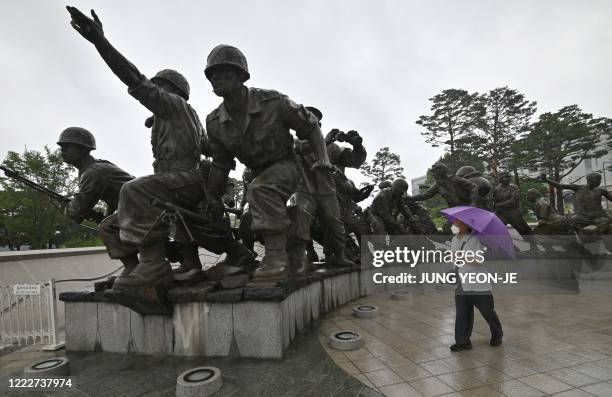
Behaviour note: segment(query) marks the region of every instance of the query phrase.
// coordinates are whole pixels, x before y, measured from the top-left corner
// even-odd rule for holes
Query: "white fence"
[[[55,280],[52,279],[44,283],[5,285],[0,285],[0,345],[31,345],[36,344],[45,345],[44,350],[56,350],[64,345],[58,341],[58,333]]]

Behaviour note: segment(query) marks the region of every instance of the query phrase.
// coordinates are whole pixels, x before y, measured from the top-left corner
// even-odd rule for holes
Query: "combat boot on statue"
[[[333,255],[332,265],[336,267],[352,267],[356,265],[353,261],[349,260],[346,256],[344,250],[342,250],[338,253]]]
[[[109,276],[106,280],[94,283],[94,291],[102,291],[106,289],[112,289],[114,284],[115,280],[120,277],[127,277],[136,267],[139,263],[138,256],[135,254],[120,259],[123,264],[123,271],[117,276]]]
[[[170,284],[173,280],[171,267],[164,255],[164,247],[162,243],[158,245],[143,246],[139,246],[140,262],[130,274],[116,279],[113,288],[118,289],[140,288],[156,286],[164,286]]]
[[[311,263],[308,257],[306,252],[308,247],[308,242],[298,239],[296,241],[291,243],[288,249],[292,271],[293,274],[308,275],[311,267]]]
[[[287,277],[288,257],[286,250],[287,239],[285,234],[272,234],[263,236],[265,247],[265,255],[260,265],[254,273],[252,282],[280,282],[285,281]]]
[[[200,259],[199,260],[198,246],[193,244],[180,244],[179,248],[181,255],[180,265],[177,269],[173,269],[172,272],[174,274],[179,274],[186,273],[193,270],[202,270],[202,265]]]
[[[356,264],[351,261],[346,257],[345,252],[345,241],[330,241],[331,250],[329,252],[325,252],[326,267],[352,267]]]
[[[234,240],[229,249],[226,251],[227,255],[224,261],[223,260],[223,265],[230,266],[234,266],[242,268],[248,268],[254,265],[257,255],[252,251],[243,245]]]
[[[226,258],[218,263],[214,266],[205,271],[208,280],[213,281],[219,281],[225,277],[230,277],[241,274],[249,273],[253,271],[256,263],[255,260],[257,256],[256,254],[241,244],[233,240],[226,252]]]

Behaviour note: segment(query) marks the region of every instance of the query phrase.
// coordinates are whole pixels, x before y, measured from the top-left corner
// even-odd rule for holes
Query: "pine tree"
[[[360,169],[362,175],[366,176],[369,180],[361,185],[372,184],[377,187],[379,183],[388,180],[392,180],[403,176],[403,168],[401,164],[400,156],[394,153],[390,152],[389,147],[383,147],[378,150],[372,160],[368,163],[364,163]]]

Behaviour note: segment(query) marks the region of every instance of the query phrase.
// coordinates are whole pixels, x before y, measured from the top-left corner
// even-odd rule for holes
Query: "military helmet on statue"
[[[305,108],[310,112],[315,115],[316,118],[320,121],[321,121],[323,116],[321,111],[317,108],[312,106],[306,106]]]
[[[92,133],[84,128],[78,127],[70,127],[62,131],[58,140],[57,144],[61,146],[62,144],[71,143],[75,144],[94,150],[96,149],[96,142],[94,137]]]
[[[533,199],[532,200],[537,198],[542,197],[542,193],[538,190],[534,188],[530,188],[526,193],[526,196],[528,200],[531,199]]]
[[[395,190],[407,191],[409,186],[406,180],[402,178],[396,178],[392,183],[392,189]]]
[[[448,169],[447,165],[441,162],[435,162],[431,167],[431,172],[435,175],[441,174],[448,175]]]
[[[190,87],[188,82],[186,78],[180,73],[175,70],[169,69],[163,69],[156,74],[151,80],[154,84],[158,80],[162,80],[168,82],[177,88],[184,95],[182,95],[185,99],[189,99],[190,91]]]
[[[244,73],[245,77],[243,81],[247,81],[250,77],[250,75],[246,58],[242,52],[238,48],[228,45],[222,44],[215,47],[210,53],[207,58],[205,73],[207,79],[211,80],[211,72],[213,68],[222,65],[230,65],[239,69]]]
[[[378,188],[381,190],[385,188],[391,187],[392,186],[392,182],[388,180],[386,180],[379,183]]]
[[[476,170],[473,166],[468,166],[470,165],[466,166],[463,166],[458,169],[460,170],[457,170],[456,175],[464,178],[477,171]]]

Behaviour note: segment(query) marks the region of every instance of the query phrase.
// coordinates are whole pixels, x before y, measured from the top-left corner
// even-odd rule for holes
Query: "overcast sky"
[[[247,57],[252,78],[246,85],[282,91],[298,103],[317,106],[324,112],[323,129],[359,130],[370,155],[385,145],[400,155],[408,179],[422,175],[443,151],[427,146],[414,121],[430,109],[428,98],[449,87],[483,92],[506,84],[538,102],[538,112],[552,111],[574,103],[597,116],[612,116],[612,2],[608,1],[362,1],[348,0],[292,1],[76,1],[71,4],[88,13],[93,7],[103,22],[107,38],[149,78],[162,68],[174,68],[186,75],[192,87],[191,103],[203,120],[219,103],[203,73],[206,56],[215,45],[223,43],[238,46]],[[91,130],[98,140],[96,157],[108,159],[138,177],[153,172],[149,130],[142,125],[150,113],[128,94],[122,83],[113,75],[90,44],[71,28],[64,1],[3,1],[0,7],[0,85],[5,96],[0,111],[0,158],[9,150],[40,149],[46,144],[54,146],[60,131],[69,126],[82,126]]]

